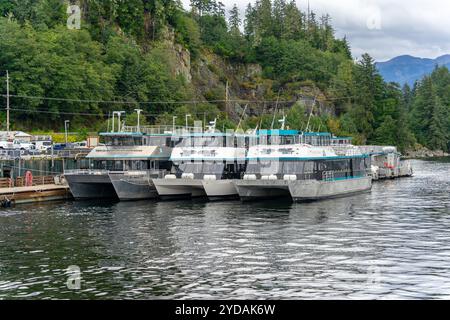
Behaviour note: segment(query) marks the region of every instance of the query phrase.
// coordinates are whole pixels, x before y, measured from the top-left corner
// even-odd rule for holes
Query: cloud
[[[310,0],[310,6],[318,15],[330,13],[338,37],[346,36],[350,43],[354,57],[358,57],[366,51],[379,61],[383,61],[399,55],[407,54],[417,56],[431,58],[450,53],[450,2],[446,0],[400,0],[396,1],[388,0]],[[241,0],[222,0],[228,10],[237,3],[243,15],[247,3],[255,1]],[[297,0],[297,4],[304,12],[307,8],[307,0]],[[182,0],[185,6],[189,5],[189,0]]]

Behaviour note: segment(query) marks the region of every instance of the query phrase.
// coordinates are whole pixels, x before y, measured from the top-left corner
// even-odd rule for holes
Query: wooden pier
[[[65,185],[47,184],[49,185],[44,185],[24,187],[14,187],[0,188],[0,207],[8,207],[15,204],[50,201],[71,199],[72,197],[69,187]]]

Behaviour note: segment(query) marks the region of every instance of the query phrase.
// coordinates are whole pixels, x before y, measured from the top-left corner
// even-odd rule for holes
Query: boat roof
[[[331,137],[332,135],[333,134],[326,132],[307,132],[296,130],[291,130],[271,129],[265,130],[264,128],[263,130],[258,130],[257,133],[259,135],[273,135],[284,136],[301,135],[306,136]]]
[[[170,149],[157,146],[147,146],[131,147],[109,148],[105,146],[100,146],[93,149],[85,158],[96,160],[137,160],[162,159],[168,160],[170,157]]]

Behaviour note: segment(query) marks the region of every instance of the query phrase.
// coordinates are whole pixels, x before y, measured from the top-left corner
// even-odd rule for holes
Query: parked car
[[[50,150],[51,150],[52,146],[52,141],[36,141],[35,144],[36,149],[42,152],[46,152]]]
[[[13,149],[14,147],[12,142],[6,141],[0,141],[0,149]]]
[[[53,147],[54,151],[58,151],[66,149],[67,145],[64,143],[55,143]]]
[[[71,147],[75,149],[81,149],[88,148],[88,144],[87,141],[83,141],[81,142],[76,142],[71,144]]]
[[[25,150],[34,150],[36,149],[34,144],[33,143],[16,140],[15,139],[13,143],[13,147],[14,149]]]

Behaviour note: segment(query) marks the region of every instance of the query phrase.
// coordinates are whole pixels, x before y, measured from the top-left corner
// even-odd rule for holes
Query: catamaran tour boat
[[[219,133],[215,131],[215,120],[206,132],[190,134],[183,137],[182,141],[173,149],[171,159],[173,166],[172,173],[167,175],[162,179],[154,179],[153,182],[160,198],[165,199],[175,199],[184,198],[207,197],[211,200],[218,200],[228,198],[238,198],[238,193],[233,183],[233,179],[240,178],[245,171],[246,144],[248,144],[248,135],[228,132],[229,133]]]
[[[246,173],[242,179],[233,181],[242,200],[247,201],[279,197],[288,197],[295,201],[310,201],[343,196],[371,190],[372,180],[368,173],[370,166],[370,157],[360,151],[358,147],[342,143],[341,147],[336,147],[337,144],[332,142],[331,133],[307,133],[303,134],[290,130],[281,130],[277,132],[259,132],[259,145],[250,147],[247,157],[248,162]]]
[[[108,198],[126,200],[148,199],[157,197],[157,193],[152,183],[152,178],[160,177],[170,170],[171,165],[169,160],[172,148],[176,143],[173,138],[172,127],[136,127],[123,127],[121,132],[104,133],[100,134],[105,143],[93,149],[87,156],[90,166],[88,170],[73,170],[65,171],[65,175],[74,199],[89,199]]]

